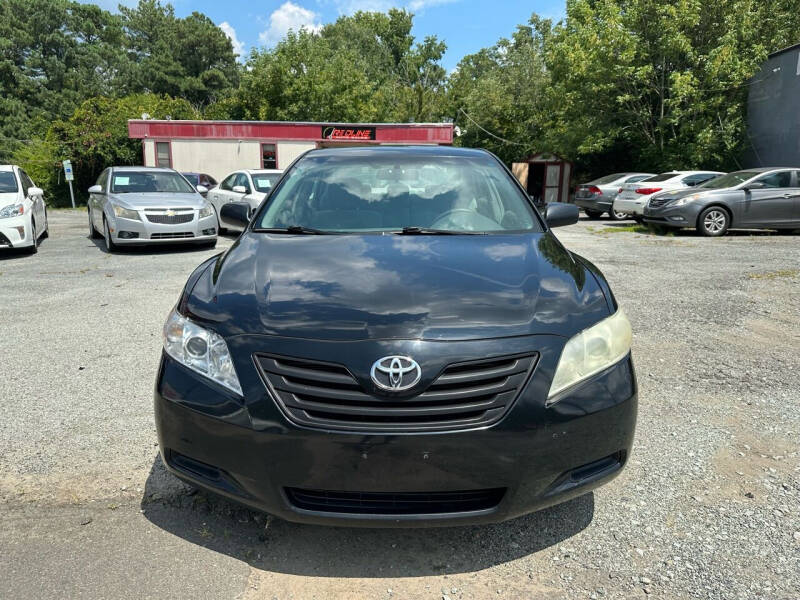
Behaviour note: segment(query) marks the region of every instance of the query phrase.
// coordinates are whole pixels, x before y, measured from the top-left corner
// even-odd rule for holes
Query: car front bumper
[[[669,227],[682,228],[694,228],[697,224],[697,218],[703,207],[693,203],[689,203],[679,207],[672,207],[668,206],[656,208],[645,207],[643,214],[643,219],[647,223]]]
[[[135,220],[116,217],[109,224],[111,231],[112,241],[119,245],[136,245],[174,243],[203,243],[212,241],[217,238],[218,229],[216,217],[213,215],[201,218],[195,213],[192,220],[186,223],[176,224],[165,224],[153,223],[146,220]]]
[[[545,407],[546,394],[564,340],[557,341],[553,351],[543,351],[532,376],[509,411],[495,424],[475,429],[443,432],[387,433],[313,429],[295,424],[284,415],[260,379],[252,360],[236,359],[236,337],[229,340],[245,398],[229,392],[162,354],[155,392],[155,417],[162,459],[169,470],[183,480],[249,506],[292,521],[318,524],[373,527],[449,525],[496,522],[512,518],[576,497],[614,478],[626,463],[632,446],[637,410],[636,380],[630,356],[563,394],[559,402]],[[363,495],[414,494],[418,497],[459,491],[499,490],[500,498],[487,505],[464,511],[438,510],[392,514],[376,509],[347,511],[305,506],[292,495],[292,490]]]
[[[0,219],[0,248],[4,247],[18,248],[29,247],[33,245],[33,233],[29,215],[23,215],[4,219]]]

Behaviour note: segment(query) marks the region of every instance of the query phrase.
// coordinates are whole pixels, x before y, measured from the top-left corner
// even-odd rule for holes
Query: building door
[[[560,200],[560,189],[561,185],[563,164],[559,162],[545,163],[545,174],[543,192],[543,196],[546,203],[557,202]]]

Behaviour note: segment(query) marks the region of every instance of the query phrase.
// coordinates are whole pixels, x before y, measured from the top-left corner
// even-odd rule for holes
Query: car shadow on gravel
[[[411,577],[474,572],[523,557],[559,544],[583,530],[591,523],[594,512],[594,494],[589,493],[559,505],[503,523],[479,526],[412,529],[376,529],[329,527],[295,524],[242,507],[217,496],[190,488],[169,474],[158,455],[150,471],[141,500],[141,509],[146,518],[157,527],[187,541],[236,558],[262,570],[305,576],[374,578],[381,577]]]

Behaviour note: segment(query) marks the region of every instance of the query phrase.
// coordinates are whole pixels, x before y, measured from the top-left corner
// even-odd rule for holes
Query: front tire
[[[94,227],[93,222],[93,217],[91,209],[88,209],[88,214],[89,236],[90,239],[99,239],[101,236]]]
[[[47,210],[45,207],[45,221],[44,230],[41,236],[43,240],[49,238],[49,220],[47,212]]]
[[[701,235],[708,237],[721,237],[726,233],[730,225],[730,216],[725,210],[717,206],[712,206],[702,211],[698,217],[697,228]]]
[[[107,252],[110,253],[117,251],[118,247],[113,241],[110,230],[109,226],[106,219],[104,217],[103,221],[104,229],[104,240]]]
[[[603,213],[600,211],[592,210],[588,209],[584,209],[585,214],[591,219],[597,219],[601,217]]]
[[[28,253],[32,255],[38,253],[38,240],[36,232],[35,222],[32,218],[31,222],[31,226],[32,244],[28,249]]]

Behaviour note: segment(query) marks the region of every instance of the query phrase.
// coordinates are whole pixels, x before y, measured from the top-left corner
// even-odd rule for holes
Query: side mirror
[[[93,194],[99,194],[103,192],[102,186],[98,185],[93,185],[88,189],[88,193]]]
[[[202,185],[197,185],[196,187],[196,191],[201,194],[205,194],[209,191],[208,188]]]
[[[43,195],[43,190],[40,188],[33,186],[28,188],[27,192],[29,197],[34,196],[39,196]]]
[[[578,222],[579,216],[579,209],[576,205],[572,204],[557,202],[550,202],[545,209],[545,219],[549,227],[556,227],[570,225]]]
[[[757,190],[766,188],[766,184],[763,182],[752,182],[748,184],[743,188],[745,191],[752,190]]]
[[[236,193],[242,194],[246,194],[247,192],[246,188],[245,187],[240,185],[235,185],[237,186],[233,186],[232,191]]]
[[[234,202],[225,203],[220,210],[220,220],[223,220],[230,224],[244,228],[249,224],[251,213],[251,208],[248,202]]]

